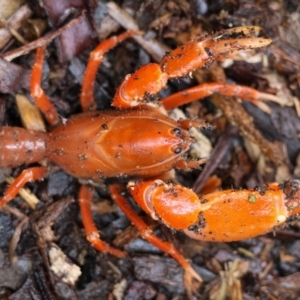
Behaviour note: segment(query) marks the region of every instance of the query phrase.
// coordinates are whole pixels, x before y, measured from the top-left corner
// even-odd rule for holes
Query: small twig
[[[0,49],[2,49],[7,42],[8,42],[12,35],[12,32],[17,32],[17,31],[21,26],[23,21],[29,18],[32,13],[28,5],[23,5],[7,20],[2,22],[5,26],[5,28],[1,28],[0,31]]]
[[[24,217],[21,221],[17,226],[14,231],[14,233],[9,246],[9,257],[10,263],[14,263],[17,259],[17,258],[15,255],[16,248],[20,239],[20,236],[22,232],[22,230],[25,224],[28,222],[29,218],[26,216],[24,216]]]
[[[8,205],[7,205],[3,207],[2,207],[0,211],[5,213],[14,215],[16,217],[20,220],[21,220],[25,217],[27,216],[24,214],[16,208],[14,208]]]
[[[7,27],[9,28],[7,28],[13,37],[17,40],[22,44],[24,45],[28,43],[28,42],[21,34],[20,35],[16,29],[10,26]]]
[[[224,134],[220,137],[217,144],[214,148],[213,152],[211,154],[207,164],[204,167],[202,171],[192,187],[195,192],[195,193],[199,193],[202,188],[209,177],[215,170],[218,167],[220,162],[226,154],[231,146],[233,140],[237,137],[238,133],[238,128],[231,125],[228,125],[225,130]]]
[[[154,61],[159,62],[162,58],[165,53],[171,50],[170,48],[155,39],[146,39],[143,37],[138,35],[133,37],[149,54],[153,59]],[[138,25],[134,19],[124,10],[114,3],[112,2],[108,2],[107,5],[109,15],[125,28],[127,29],[131,29],[136,31],[140,30]]]
[[[53,39],[57,37],[64,31],[70,28],[76,24],[81,21],[85,14],[85,10],[84,12],[83,10],[79,17],[76,18],[71,21],[65,25],[58,29],[53,32],[49,33],[42,37],[17,49],[7,52],[0,56],[8,61],[10,61],[31,51],[37,48],[45,45],[52,41]]]
[[[15,257],[15,251],[18,243],[20,239],[20,236],[22,232],[23,227],[26,225],[29,219],[28,217],[16,208],[14,208],[8,205],[5,205],[1,210],[1,212],[7,213],[11,214],[15,216],[20,220],[22,220],[20,222],[15,229],[14,233],[9,246],[9,257],[10,263],[11,263],[15,262],[16,258]]]

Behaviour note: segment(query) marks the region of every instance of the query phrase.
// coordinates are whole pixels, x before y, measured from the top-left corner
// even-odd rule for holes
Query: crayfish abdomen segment
[[[45,144],[46,134],[42,132],[30,130],[27,130],[23,128],[13,127],[0,127],[0,167],[16,167],[22,164],[30,164],[42,160],[45,156]]]
[[[136,109],[117,111],[94,112],[78,115],[69,119],[67,123],[58,127],[48,135],[47,144],[47,156],[69,173],[78,178],[90,178],[96,180],[102,177],[129,176],[137,176],[150,177],[158,175],[170,170],[189,148],[190,138],[186,130],[180,128],[179,124],[166,116],[159,113],[152,109],[141,108]]]

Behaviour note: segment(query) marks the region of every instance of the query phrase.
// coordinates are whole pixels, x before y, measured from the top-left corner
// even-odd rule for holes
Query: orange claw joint
[[[247,26],[225,30],[217,34],[200,38],[198,40],[187,43],[166,54],[158,65],[154,63],[142,67],[131,75],[128,75],[117,91],[112,105],[119,108],[126,108],[136,106],[142,103],[151,101],[153,96],[157,94],[160,90],[166,86],[168,79],[183,76],[196,69],[210,64],[216,60],[221,60],[231,55],[237,51],[245,49],[251,49],[265,46],[272,42],[268,39],[255,37],[256,32],[260,30],[260,27],[253,26],[245,27]]]
[[[197,195],[191,190],[179,185],[167,184],[160,180],[151,181],[134,183],[130,183],[128,188],[130,193],[143,210],[149,214],[153,219],[162,221],[167,226],[173,229],[180,230],[185,229],[198,222],[199,214],[202,210],[202,206]]]
[[[121,84],[116,93],[112,103],[112,106],[119,108],[128,108],[137,106],[144,102],[151,103],[152,97],[151,96],[155,95],[162,89],[166,86],[168,79],[168,75],[163,72],[158,64],[154,63],[150,63],[140,68],[131,75],[127,75],[123,83]]]
[[[204,196],[198,197],[192,190],[176,185],[168,185],[159,180],[154,180],[156,181],[139,183],[129,186],[129,191],[140,206],[153,217],[160,220],[171,228],[179,230],[183,229],[186,234],[195,239],[210,241],[227,242],[246,239],[261,235],[273,230],[276,227],[283,224],[291,217],[300,213],[300,181],[294,180],[289,180],[280,185],[276,184],[271,184],[259,187],[252,190],[228,190],[211,193]]]

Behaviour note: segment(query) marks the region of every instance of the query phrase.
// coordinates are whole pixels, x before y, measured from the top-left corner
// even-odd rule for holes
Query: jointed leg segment
[[[174,246],[173,244],[162,240],[155,236],[151,229],[137,214],[130,206],[126,199],[121,195],[123,191],[120,185],[115,184],[109,186],[110,193],[113,199],[116,203],[126,215],[132,223],[137,229],[143,238],[160,249],[162,251],[170,255],[182,266],[186,273],[185,275],[186,283],[186,287],[188,287],[192,278],[196,279],[200,282],[202,282],[201,278],[194,270],[188,262],[179,252]]]
[[[41,46],[43,47],[37,48],[35,59],[35,62],[32,69],[31,78],[30,84],[31,94],[36,104],[44,114],[48,122],[52,125],[56,125],[61,121],[55,108],[43,91],[41,86],[44,57],[46,46]]]
[[[194,87],[185,90],[171,95],[163,99],[162,102],[163,106],[168,110],[189,103],[198,99],[202,99],[215,93],[219,93],[225,96],[235,96],[247,101],[251,102],[259,107],[264,111],[268,111],[268,107],[262,102],[259,100],[267,100],[276,102],[280,102],[280,99],[276,96],[269,94],[257,91],[257,90],[246,86],[242,86],[234,84],[212,82],[214,83],[204,83]]]
[[[91,207],[93,193],[86,185],[82,185],[80,189],[79,197],[79,201],[82,219],[86,235],[87,240],[91,243],[94,248],[102,252],[106,252],[111,254],[117,257],[123,257],[127,253],[112,247],[108,244],[104,242],[100,239],[100,235],[98,230],[93,221]]]
[[[46,176],[47,170],[45,167],[32,167],[34,168],[29,168],[22,171],[22,172],[14,181],[9,187],[6,191],[3,197],[0,198],[0,209],[4,206],[16,196],[19,191],[26,183],[37,180],[41,180],[42,179]]]
[[[82,110],[84,111],[96,110],[96,105],[93,94],[94,84],[99,65],[102,62],[103,56],[106,52],[115,47],[117,44],[137,33],[133,31],[126,31],[118,36],[114,36],[108,39],[103,41],[91,52],[84,76],[82,87],[81,97],[80,98]]]

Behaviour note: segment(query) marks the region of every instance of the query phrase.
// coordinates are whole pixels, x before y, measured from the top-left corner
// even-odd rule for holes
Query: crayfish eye
[[[182,135],[181,134],[181,130],[178,128],[174,128],[173,131],[174,134],[178,136]]]
[[[180,154],[182,152],[182,148],[178,147],[174,149],[174,153],[176,154]]]

